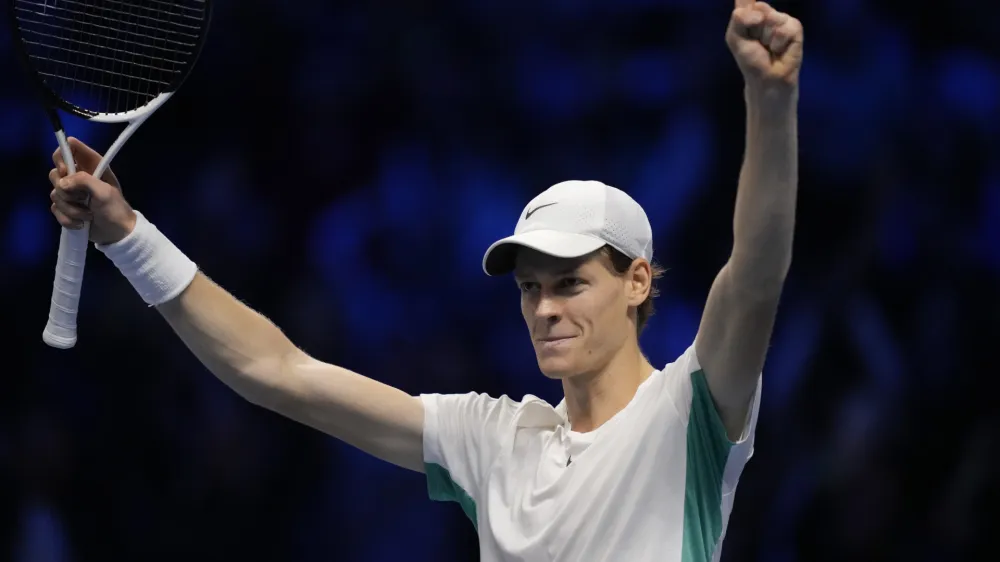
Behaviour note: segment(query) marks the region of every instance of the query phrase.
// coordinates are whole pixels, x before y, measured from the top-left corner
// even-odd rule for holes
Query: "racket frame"
[[[17,56],[40,96],[46,114],[50,121],[69,175],[76,173],[75,161],[58,110],[95,122],[108,124],[129,123],[108,149],[92,175],[100,179],[116,155],[137,129],[177,91],[192,72],[200,57],[210,28],[213,4],[212,0],[198,0],[204,5],[205,13],[200,33],[193,49],[192,57],[184,72],[180,73],[165,87],[164,91],[140,107],[122,113],[102,113],[89,110],[67,101],[57,94],[36,70],[24,45],[25,41],[18,24],[15,7],[18,0],[6,0],[9,9],[8,20]],[[61,228],[60,240],[48,320],[42,334],[43,343],[58,349],[70,349],[77,343],[77,318],[87,251],[89,244],[89,222],[78,229]]]

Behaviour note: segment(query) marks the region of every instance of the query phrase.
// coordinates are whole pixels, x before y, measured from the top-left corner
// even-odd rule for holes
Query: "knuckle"
[[[58,209],[60,218],[66,223],[73,224],[82,222],[82,218],[79,212],[69,209],[63,208]]]
[[[90,208],[79,203],[69,203],[67,204],[71,211],[71,216],[79,218],[80,217],[86,217],[90,215]]]

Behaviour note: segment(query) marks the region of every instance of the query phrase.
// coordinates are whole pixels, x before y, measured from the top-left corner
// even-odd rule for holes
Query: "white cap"
[[[493,243],[486,252],[483,261],[484,271],[490,276],[513,272],[517,247],[527,247],[552,256],[564,258],[581,257],[608,245],[633,259],[641,257],[651,261],[653,253],[651,226],[642,207],[625,192],[597,181],[582,181],[570,180],[553,185],[529,202],[522,213],[512,235]]]

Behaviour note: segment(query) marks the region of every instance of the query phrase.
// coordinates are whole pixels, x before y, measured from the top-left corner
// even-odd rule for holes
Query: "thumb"
[[[731,42],[741,39],[756,39],[755,32],[763,23],[765,19],[764,15],[761,11],[747,8],[736,8],[731,15],[727,37]]]
[[[69,137],[67,140],[77,168],[84,171],[93,172],[99,164],[101,157],[97,152],[75,137]],[[52,161],[61,174],[66,172],[62,151],[57,147],[52,155]]]
[[[75,137],[69,137],[68,140],[71,150],[79,168],[89,172],[93,172],[99,164],[102,158],[100,154],[90,147]]]

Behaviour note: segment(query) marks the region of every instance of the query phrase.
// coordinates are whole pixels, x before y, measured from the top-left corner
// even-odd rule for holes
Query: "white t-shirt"
[[[569,430],[564,403],[556,407],[528,394],[521,402],[474,393],[459,395],[422,394],[425,411],[423,452],[431,499],[458,502],[477,528],[482,562],[704,562],[718,560],[738,480],[746,461],[751,457],[760,395],[760,379],[741,439],[731,443],[715,407],[692,345],[675,361],[643,381],[629,405],[596,430],[583,434]]]

